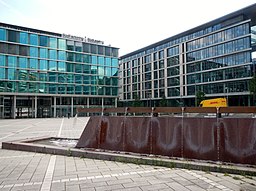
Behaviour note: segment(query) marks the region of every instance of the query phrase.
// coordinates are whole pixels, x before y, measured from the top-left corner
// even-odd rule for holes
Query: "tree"
[[[249,81],[249,90],[251,95],[252,93],[253,99],[253,105],[255,105],[255,101],[256,89],[256,75],[252,76],[254,77]]]
[[[134,96],[134,100],[132,104],[133,107],[141,107],[142,105],[142,103],[140,99],[136,93]]]
[[[196,94],[196,102],[195,106],[198,106],[199,105],[201,101],[205,100],[205,93],[201,91],[197,91]]]
[[[162,107],[167,107],[167,101],[165,96],[162,96],[162,98],[159,103],[159,106]]]

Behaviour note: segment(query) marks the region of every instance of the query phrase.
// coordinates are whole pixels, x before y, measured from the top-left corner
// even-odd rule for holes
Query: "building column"
[[[73,106],[74,108],[73,103],[73,97],[71,97],[71,117],[73,117]]]
[[[56,118],[56,96],[54,96],[54,110],[53,117]]]
[[[35,118],[37,118],[37,96],[35,96]]]
[[[117,98],[115,98],[115,107],[117,107]]]
[[[90,104],[89,103],[90,99],[89,101],[89,96],[87,99],[87,108],[89,108]]]
[[[34,98],[32,96],[32,118],[36,117],[35,116],[35,107]]]
[[[91,107],[90,106],[90,102],[89,104],[90,98],[88,96],[87,101],[87,108]],[[86,115],[87,116],[89,116],[88,112]]]
[[[104,99],[103,96],[101,101],[102,103],[101,104],[103,109],[104,107]]]
[[[16,117],[16,95],[14,95],[13,98],[12,111],[12,118],[15,119]]]

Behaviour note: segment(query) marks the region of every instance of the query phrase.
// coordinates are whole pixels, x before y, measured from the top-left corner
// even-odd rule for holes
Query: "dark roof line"
[[[20,30],[26,31],[33,32],[41,34],[45,34],[55,36],[61,37],[62,35],[59,33],[50,32],[42,30],[35,29],[21,26],[15,25],[5,23],[1,23],[0,21],[0,26],[2,26],[8,28]]]
[[[206,23],[200,25],[196,27],[183,32],[173,36],[169,37],[165,39],[152,44],[134,51],[120,57],[120,59],[123,59],[133,55],[136,54],[140,53],[144,51],[152,48],[166,43],[170,41],[193,33],[208,27],[213,25],[235,17],[236,16],[243,15],[247,15],[249,18],[251,14],[256,16],[256,11],[255,13],[256,7],[256,3],[236,11],[228,14],[216,19]]]

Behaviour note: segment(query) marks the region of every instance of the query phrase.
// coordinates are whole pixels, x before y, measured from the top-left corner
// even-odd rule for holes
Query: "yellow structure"
[[[227,107],[227,102],[226,98],[217,98],[213,99],[210,99],[201,101],[200,103],[200,107]]]

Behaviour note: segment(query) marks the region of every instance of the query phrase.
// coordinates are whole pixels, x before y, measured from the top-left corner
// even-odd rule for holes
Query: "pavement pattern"
[[[84,158],[44,154],[0,149],[0,191],[16,191],[20,190],[37,191],[61,191],[120,190],[164,190],[197,191],[205,190],[214,191],[228,191],[232,190],[239,191],[256,191],[256,177],[228,174],[217,173],[183,169],[161,167],[146,165],[140,165],[110,161],[97,160]],[[39,137],[40,136],[49,136],[71,138],[79,138],[89,118],[85,117],[79,117],[77,118],[56,118],[34,119],[6,119],[0,120],[0,142]]]

